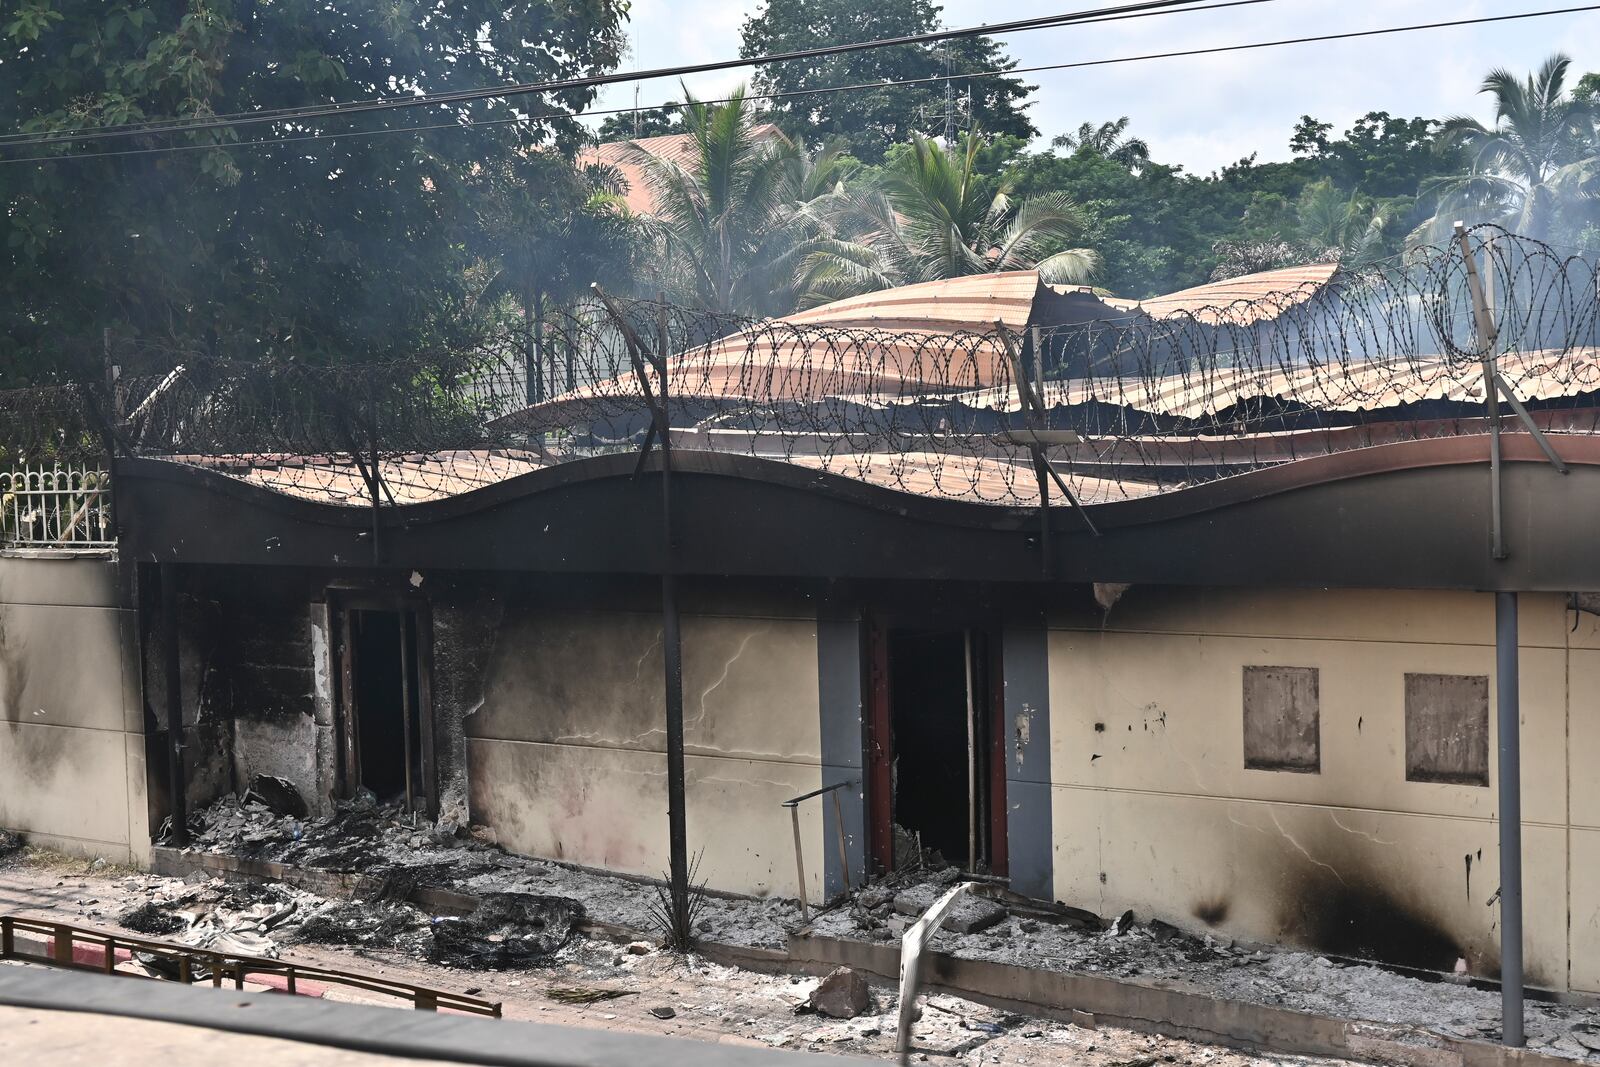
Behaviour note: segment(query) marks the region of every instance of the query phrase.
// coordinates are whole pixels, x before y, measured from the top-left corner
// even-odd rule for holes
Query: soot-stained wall
[[[90,556],[22,556],[0,553],[0,827],[24,832],[30,840],[81,855],[102,856],[113,862],[139,863],[148,856],[144,721],[140,705],[136,629],[129,590],[113,559]]]
[[[308,572],[242,568],[185,568],[179,572],[179,646],[188,799],[192,810],[226,793],[243,791],[256,773],[292,780],[313,812],[329,809],[335,756],[324,581]],[[153,596],[146,596],[145,684],[148,701],[164,743],[165,684],[160,622]],[[160,790],[165,790],[164,767],[157,767]]]
[[[522,592],[508,597],[488,661],[480,707],[465,720],[472,820],[492,826],[503,844],[519,852],[647,876],[661,876],[668,866],[661,619],[650,587],[577,597]],[[698,596],[686,593],[682,629],[686,757],[686,807],[690,849],[701,854],[699,876],[715,889],[792,896],[797,889],[789,815],[782,801],[820,787],[824,779],[816,608],[802,596]],[[802,808],[802,833],[808,856],[808,894],[817,900],[825,882],[824,848],[838,851],[831,829],[824,833],[823,806],[813,801]]]
[[[1105,615],[1086,596],[1055,611],[1049,642],[1055,895],[1108,915],[1130,908],[1195,930],[1448,970],[1462,957],[1476,975],[1498,971],[1498,830],[1492,758],[1489,785],[1407,780],[1406,674],[1487,676],[1493,693],[1493,596],[1445,592],[1184,590],[1136,586]],[[1527,970],[1530,982],[1546,988],[1600,990],[1600,783],[1584,770],[1600,758],[1600,719],[1592,707],[1600,685],[1600,620],[1568,611],[1565,597],[1542,593],[1521,598],[1521,661]],[[1246,769],[1242,681],[1248,666],[1316,668],[1318,681],[1320,769]]]

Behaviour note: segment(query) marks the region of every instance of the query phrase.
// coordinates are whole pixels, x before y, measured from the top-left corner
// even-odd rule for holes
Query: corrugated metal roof
[[[1045,382],[1043,392],[1047,406],[1070,406],[1098,402],[1148,413],[1191,419],[1224,412],[1242,402],[1257,399],[1277,399],[1324,411],[1378,411],[1426,401],[1464,402],[1483,399],[1480,365],[1476,362],[1450,361],[1442,356],[1294,366],[1197,368],[1164,376],[1131,375]],[[1510,351],[1499,356],[1500,371],[1524,401],[1560,399],[1600,390],[1600,347],[1563,350]],[[1020,410],[1014,388],[981,390],[961,398],[968,406],[1003,411]]]
[[[545,464],[533,454],[498,450],[455,450],[439,453],[384,459],[378,464],[385,484],[397,504],[419,503],[451,497],[535,470]],[[175,461],[209,467],[259,486],[300,498],[338,505],[370,506],[369,491],[357,465],[348,458],[309,456],[246,455],[225,457],[174,457]]]
[[[1285,310],[1312,298],[1332,279],[1339,269],[1337,263],[1313,263],[1256,273],[1202,285],[1137,302],[1137,307],[1153,318],[1161,319],[1188,314],[1202,321],[1248,323],[1274,318]]]
[[[1028,506],[1038,501],[1036,477],[1029,461],[928,451],[896,453],[797,454],[787,459],[790,463],[902,491],[939,498]],[[382,475],[397,504],[421,503],[451,497],[523,474],[547,464],[534,456],[494,450],[458,450],[381,461]],[[343,457],[244,456],[220,458],[174,457],[176,461],[206,466],[260,487],[303,499],[341,506],[370,507],[370,497],[357,465]],[[1065,478],[1084,503],[1137,498],[1157,492],[1155,486],[1068,473]]]
[[[630,145],[636,145],[649,155],[687,167],[692,167],[699,152],[693,134],[680,133],[641,138],[636,141],[607,142],[581,149],[576,155],[575,161],[579,167],[596,164],[614,167],[621,173],[628,186],[625,200],[630,211],[636,214],[648,214],[654,212],[655,204],[643,172]],[[782,136],[774,124],[758,124],[751,131],[758,141]]]
[[[998,320],[1014,331],[1027,327],[1039,286],[1038,271],[1022,271],[980,274],[908,285],[846,298],[784,317],[781,321],[803,326],[858,327],[889,331],[904,330],[981,333],[991,331]]]

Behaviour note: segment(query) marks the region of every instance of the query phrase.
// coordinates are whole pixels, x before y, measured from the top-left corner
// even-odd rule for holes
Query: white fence
[[[115,543],[115,530],[112,519],[109,474],[102,470],[73,465],[0,470],[0,546],[107,548]]]

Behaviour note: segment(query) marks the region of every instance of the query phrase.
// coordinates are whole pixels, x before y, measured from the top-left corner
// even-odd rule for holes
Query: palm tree
[[[1329,178],[1305,185],[1296,204],[1297,229],[1295,235],[1298,244],[1310,251],[1310,258],[1325,262],[1334,260],[1347,267],[1365,266],[1380,258],[1389,217],[1383,206],[1357,190],[1347,194],[1340,191]]]
[[[1061,134],[1052,139],[1052,147],[1076,151],[1089,151],[1123,165],[1135,173],[1150,161],[1149,144],[1140,138],[1124,136],[1131,120],[1126,115],[1116,120],[1096,124],[1089,122],[1082,123],[1075,133]]]
[[[723,105],[713,107],[691,99],[682,112],[685,130],[693,139],[692,157],[683,162],[649,153],[635,143],[629,160],[639,168],[655,204],[649,221],[661,252],[662,287],[670,296],[721,312],[777,316],[794,310],[801,298],[803,265],[811,254],[827,249],[843,257],[853,254],[847,243],[834,241],[808,204],[838,189],[849,169],[849,160],[835,149],[812,158],[776,129],[758,127],[742,86]]]
[[[1392,207],[1363,194],[1359,190],[1343,193],[1331,179],[1320,179],[1304,186],[1291,211],[1280,224],[1241,240],[1221,240],[1212,245],[1216,262],[1209,279],[1216,281],[1312,262],[1336,262],[1347,268],[1365,267],[1384,257]],[[1286,204],[1274,210],[1289,210]]]
[[[975,131],[949,149],[919,136],[890,160],[876,188],[837,191],[818,203],[815,210],[844,240],[841,249],[826,248],[812,257],[807,274],[808,299],[816,301],[917,282],[991,272],[1036,268],[1045,281],[1076,284],[1090,279],[1100,262],[1093,250],[1067,246],[1080,239],[1088,226],[1082,210],[1064,193],[1052,193],[1015,202],[1005,181],[991,194],[976,165],[983,141]]]
[[[1414,240],[1437,241],[1454,219],[1465,217],[1494,222],[1529,236],[1547,238],[1564,212],[1600,170],[1600,146],[1596,139],[1594,103],[1567,93],[1564,86],[1571,59],[1555,53],[1534,73],[1521,80],[1503,69],[1492,70],[1479,90],[1495,99],[1495,124],[1491,128],[1465,115],[1449,118],[1441,127],[1441,143],[1462,147],[1470,166],[1466,172],[1437,179],[1422,191],[1440,196],[1436,213],[1413,234]]]

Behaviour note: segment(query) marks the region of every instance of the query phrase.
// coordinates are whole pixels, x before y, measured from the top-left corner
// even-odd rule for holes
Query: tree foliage
[[[827,232],[810,205],[842,181],[855,161],[832,149],[813,156],[782,134],[758,129],[757,115],[740,88],[726,104],[710,105],[690,100],[684,111],[685,130],[694,143],[691,157],[683,162],[650,153],[634,144],[631,161],[641,172],[655,204],[651,226],[657,249],[652,258],[661,266],[657,284],[671,297],[709,309],[759,315],[781,315],[795,310],[804,294],[803,263],[829,239]]]
[[[753,84],[762,93],[809,94],[776,98],[770,105],[775,120],[792,136],[813,147],[838,142],[861,161],[878,162],[892,145],[908,143],[912,135],[944,132],[947,112],[955,114],[957,130],[976,124],[992,133],[1030,139],[1036,132],[1025,112],[1033,87],[1010,75],[962,79],[963,74],[1009,70],[1017,66],[996,40],[979,36],[926,45],[908,45],[842,54],[812,61],[793,61],[760,68]],[[741,56],[747,57],[932,32],[939,28],[941,9],[933,0],[768,0],[741,27]],[[840,93],[816,92],[825,88],[931,78],[918,84]]]
[[[29,150],[43,161],[0,165],[0,199],[6,218],[0,276],[6,321],[4,349],[11,373],[58,363],[63,352],[96,349],[103,331],[182,349],[198,347],[245,357],[269,353],[319,360],[356,359],[457,343],[472,325],[470,250],[483,174],[517,153],[577,142],[577,123],[551,114],[583,107],[593,91],[575,90],[538,100],[514,98],[459,108],[432,108],[121,139],[92,145]],[[138,120],[215,115],[589,74],[614,68],[622,49],[623,0],[462,0],[440,5],[404,0],[21,0],[0,22],[11,48],[0,68],[0,86],[18,126],[36,132],[105,127]],[[456,128],[467,117],[492,123],[469,130]]]
[[[986,140],[975,131],[951,148],[915,134],[911,143],[893,152],[880,172],[854,189],[841,189],[821,202],[820,213],[846,245],[844,254],[829,248],[811,258],[807,284],[813,294],[834,298],[898,285],[991,272],[1037,269],[1048,282],[1088,282],[1100,264],[1096,252],[1078,245],[1088,227],[1085,214],[1065,193],[1054,191],[1023,198],[1015,197],[1010,183],[984,174],[981,163]]]
[[[1452,117],[1442,125],[1442,138],[1465,156],[1466,168],[1434,182],[1440,207],[1419,232],[1419,237],[1436,240],[1456,217],[1495,222],[1539,239],[1557,238],[1593,222],[1600,162],[1600,138],[1597,134],[1597,109],[1591,92],[1569,93],[1565,87],[1571,59],[1555,53],[1538,70],[1520,79],[1510,71],[1496,68],[1487,75],[1480,91],[1495,100],[1495,123],[1492,127],[1468,116]]]

